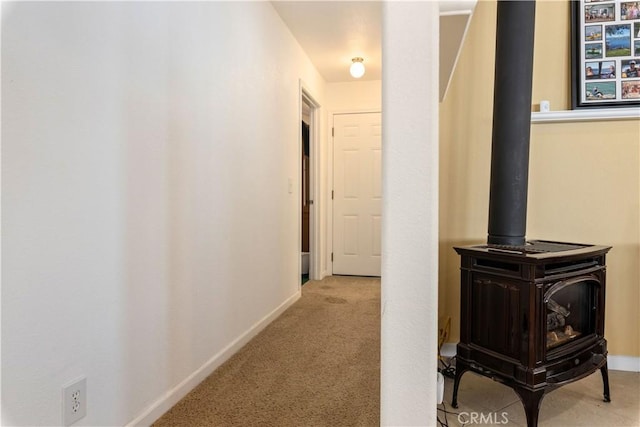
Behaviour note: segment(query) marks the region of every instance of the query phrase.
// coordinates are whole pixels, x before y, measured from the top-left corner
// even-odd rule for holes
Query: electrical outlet
[[[62,410],[63,426],[69,426],[86,416],[87,404],[87,395],[86,376],[75,380],[62,387],[62,403],[63,407]]]

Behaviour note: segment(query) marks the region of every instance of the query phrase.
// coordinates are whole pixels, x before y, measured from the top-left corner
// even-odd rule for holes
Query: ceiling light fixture
[[[352,64],[350,67],[350,73],[352,77],[357,78],[361,78],[365,73],[365,68],[363,63],[364,59],[360,57],[356,57],[352,59]]]

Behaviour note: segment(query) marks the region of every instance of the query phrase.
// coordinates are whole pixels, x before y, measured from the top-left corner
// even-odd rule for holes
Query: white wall
[[[359,81],[335,83],[328,83],[326,86],[326,109],[327,113],[336,112],[371,110],[380,110],[382,103],[381,95],[382,89],[382,82],[379,80],[371,81]]]
[[[439,29],[438,2],[385,2],[383,8],[383,90],[382,94],[383,120],[382,304],[381,389],[381,424],[385,426],[436,426],[437,322],[438,300],[438,83],[438,39]]]
[[[88,377],[88,414],[79,425],[123,425],[135,419],[146,424],[220,363],[261,319],[298,296],[299,243],[298,188],[288,194],[288,178],[298,181],[299,77],[322,104],[325,84],[268,2],[242,3],[205,2],[201,3],[50,3],[3,4],[2,37],[2,413],[4,425],[57,425],[61,423],[61,385],[81,375]]]

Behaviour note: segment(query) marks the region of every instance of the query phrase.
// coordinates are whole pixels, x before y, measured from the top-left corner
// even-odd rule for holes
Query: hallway
[[[309,281],[302,289],[302,297],[292,306],[155,423],[154,426],[331,426],[368,426],[379,425],[380,350],[380,279],[342,276],[332,276],[319,281]]]

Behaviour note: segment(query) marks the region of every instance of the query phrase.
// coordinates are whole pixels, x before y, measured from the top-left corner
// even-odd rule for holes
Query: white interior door
[[[381,113],[360,113],[356,114],[334,114],[334,166],[333,179],[334,183],[333,218],[333,274],[347,275],[380,276],[381,264]]]

